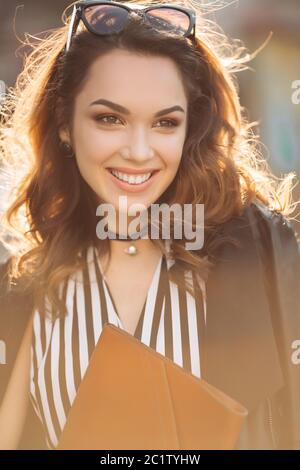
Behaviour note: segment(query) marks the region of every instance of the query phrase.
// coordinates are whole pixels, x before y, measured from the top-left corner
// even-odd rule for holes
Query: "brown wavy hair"
[[[70,17],[64,16],[65,26],[49,31],[36,41],[27,39],[26,45],[32,47],[14,87],[10,89],[2,109],[0,141],[2,176],[7,189],[15,188],[7,193],[2,221],[2,241],[12,254],[11,276],[19,280],[20,289],[34,292],[35,306],[41,308],[45,294],[58,310],[65,314],[65,305],[59,300],[58,285],[86,262],[80,254],[91,244],[100,245],[96,233],[96,208],[98,204],[94,193],[81,176],[75,159],[64,158],[57,129],[66,125],[72,130],[74,98],[82,87],[89,68],[96,58],[117,48],[152,56],[164,56],[172,59],[177,64],[188,99],[188,128],[179,169],[173,182],[160,198],[160,202],[186,204],[205,204],[205,244],[201,251],[187,251],[184,247],[185,239],[173,239],[171,246],[177,269],[169,271],[172,280],[179,282],[178,272],[188,268],[205,280],[213,264],[218,228],[227,221],[241,214],[244,208],[256,198],[271,208],[288,216],[292,210],[290,195],[294,175],[290,174],[281,179],[274,177],[260,153],[258,137],[253,130],[255,123],[248,123],[245,111],[240,104],[235,73],[249,67],[245,64],[255,55],[249,55],[239,41],[228,40],[217,25],[206,19],[206,11],[195,2],[179,0],[176,4],[194,8],[197,14],[196,41],[157,31],[133,18],[121,34],[99,38],[85,30],[81,22],[69,52],[64,53]],[[100,240],[104,250],[109,250],[108,240]],[[161,240],[154,240],[164,253],[164,246]],[[147,5],[154,5],[157,1],[148,1]],[[193,293],[189,284],[186,289]]]

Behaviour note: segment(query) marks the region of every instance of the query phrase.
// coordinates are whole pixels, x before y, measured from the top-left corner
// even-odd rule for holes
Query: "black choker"
[[[108,239],[113,240],[122,241],[129,242],[127,241],[134,242],[140,239],[144,239],[146,238],[141,238],[148,232],[144,231],[140,232],[136,232],[133,234],[132,234],[133,236],[137,235],[137,238],[131,238],[133,237],[125,238],[119,238],[118,239],[119,235],[115,233],[108,229],[107,233],[108,235]]]

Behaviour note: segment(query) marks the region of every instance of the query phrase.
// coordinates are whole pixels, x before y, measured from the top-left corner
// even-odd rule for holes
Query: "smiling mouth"
[[[150,180],[155,173],[160,170],[154,170],[147,173],[141,174],[128,174],[120,172],[111,168],[107,168],[108,171],[118,180],[124,183],[134,186],[142,185],[144,183]]]

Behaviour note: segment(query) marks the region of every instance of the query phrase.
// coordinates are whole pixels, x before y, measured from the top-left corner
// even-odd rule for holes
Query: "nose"
[[[149,142],[149,139],[146,131],[142,129],[133,130],[130,136],[127,148],[122,151],[124,158],[129,160],[133,160],[140,163],[147,161],[154,157],[155,153]]]

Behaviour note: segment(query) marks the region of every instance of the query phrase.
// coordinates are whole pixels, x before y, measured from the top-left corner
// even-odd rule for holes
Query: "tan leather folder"
[[[243,422],[248,413],[246,408],[219,390],[184,369],[122,329],[107,322],[104,327],[74,401],[61,436],[57,449],[131,449],[159,450],[164,449],[233,449],[239,436]]]

